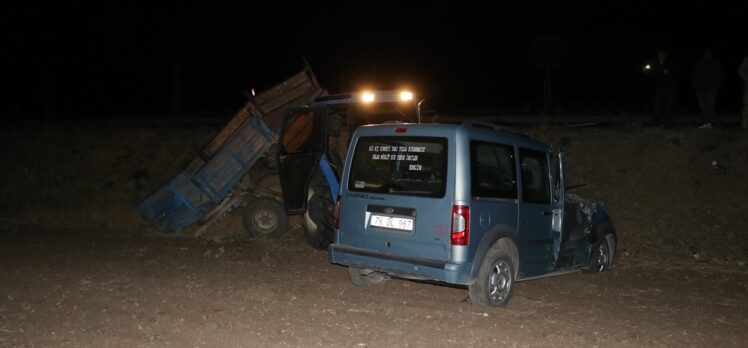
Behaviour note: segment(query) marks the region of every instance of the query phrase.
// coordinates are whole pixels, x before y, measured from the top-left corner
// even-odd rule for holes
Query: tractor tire
[[[319,174],[313,177],[309,184],[307,199],[307,208],[302,220],[306,240],[312,247],[320,249],[326,249],[333,242],[334,236],[334,225],[335,203],[332,199],[329,186],[325,180],[323,175]]]

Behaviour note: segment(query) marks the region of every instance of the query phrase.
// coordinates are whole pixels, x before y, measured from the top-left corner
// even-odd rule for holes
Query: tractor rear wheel
[[[332,198],[329,186],[322,175],[317,175],[310,180],[307,198],[307,208],[302,220],[307,242],[315,248],[326,249],[333,240],[334,236],[334,225],[335,203]]]

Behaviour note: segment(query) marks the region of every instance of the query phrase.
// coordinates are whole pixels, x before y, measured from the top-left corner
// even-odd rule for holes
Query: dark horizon
[[[690,82],[690,70],[704,48],[710,48],[721,61],[726,75],[716,104],[720,113],[738,114],[743,83],[735,72],[746,51],[744,32],[747,5],[728,4],[692,5],[675,8],[646,1],[606,4],[503,5],[500,11],[443,0],[437,3],[402,4],[385,2],[338,3],[321,6],[288,4],[224,6],[171,4],[167,5],[107,4],[57,4],[41,12],[27,5],[11,9],[11,104],[6,109],[12,117],[105,118],[123,114],[169,114],[176,75],[179,79],[180,105],[182,112],[238,109],[246,99],[244,92],[254,88],[258,93],[302,69],[306,58],[323,86],[334,93],[358,90],[363,87],[382,89],[410,87],[426,98],[426,107],[443,112],[454,110],[484,110],[531,114],[542,112],[544,71],[532,59],[538,40],[563,47],[551,76],[553,113],[644,113],[649,96],[640,68],[661,47],[667,47],[683,70],[679,103],[682,112],[695,112],[695,99]]]

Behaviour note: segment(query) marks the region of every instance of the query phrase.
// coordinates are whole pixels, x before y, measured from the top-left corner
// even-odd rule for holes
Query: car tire
[[[359,287],[382,286],[386,285],[389,279],[390,278],[388,274],[374,271],[364,274],[361,269],[353,267],[348,267],[348,272],[351,282],[355,285]]]
[[[329,186],[322,175],[317,175],[311,179],[309,184],[307,208],[302,219],[305,237],[308,243],[312,246],[319,249],[326,249],[333,240],[334,236],[334,225],[335,203],[332,199]]]
[[[612,239],[608,237],[610,233],[602,238],[600,238],[593,244],[590,256],[590,265],[586,272],[589,273],[596,273],[610,271],[612,264],[612,257],[613,255],[610,242]]]
[[[285,213],[284,209],[279,201],[270,197],[261,197],[251,200],[243,212],[243,226],[246,232],[252,237],[263,237],[280,238],[285,231],[288,225],[288,218]]]
[[[491,307],[506,307],[513,293],[516,274],[516,260],[510,244],[500,240],[492,246],[486,254],[480,268],[474,283],[468,286],[469,298],[473,304]]]

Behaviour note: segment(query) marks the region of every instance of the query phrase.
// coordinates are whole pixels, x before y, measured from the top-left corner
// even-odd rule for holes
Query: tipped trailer
[[[308,105],[316,98],[326,93],[308,65],[305,69],[279,84],[255,96],[250,96],[248,101],[225,126],[198,154],[184,170],[155,190],[138,204],[136,209],[142,218],[168,232],[177,232],[197,223],[200,227],[197,233],[201,233],[217,218],[225,215],[240,206],[244,207],[244,226],[250,234],[279,236],[286,230],[287,218],[281,204],[282,197],[275,169],[275,146],[286,109]]]

